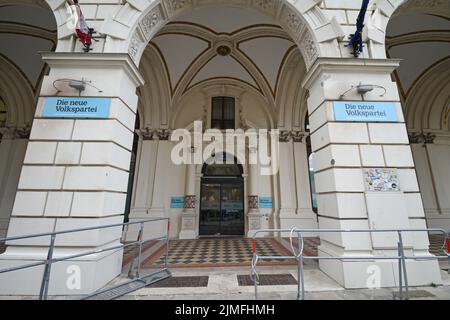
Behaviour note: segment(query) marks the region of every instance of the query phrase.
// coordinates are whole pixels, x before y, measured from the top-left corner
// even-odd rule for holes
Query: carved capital
[[[283,130],[279,132],[279,141],[282,142],[290,142],[292,139],[292,133],[291,131]]]
[[[0,127],[0,139],[12,139],[10,140],[17,139],[29,139],[29,136],[31,131],[31,127],[28,125],[22,127],[18,127],[7,125]]]
[[[436,135],[432,133],[428,132],[429,133],[419,132],[409,132],[408,134],[409,140],[411,144],[433,144],[436,138]]]
[[[184,208],[187,209],[195,209],[196,200],[196,196],[194,195],[189,195],[185,196]]]
[[[256,195],[252,195],[248,196],[248,205],[249,209],[258,209],[259,207],[259,197]]]

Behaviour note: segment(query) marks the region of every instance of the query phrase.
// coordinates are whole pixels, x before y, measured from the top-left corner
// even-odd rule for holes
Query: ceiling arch
[[[413,86],[411,92],[408,96],[405,103],[407,107],[405,111],[408,129],[412,131],[422,131],[426,130],[435,131],[450,131],[450,80],[450,57],[447,57],[428,68]]]
[[[44,0],[27,1],[15,0],[7,0],[0,3],[0,41],[2,45],[0,49],[0,94],[5,101],[8,109],[7,116],[7,125],[20,126],[30,125],[32,121],[37,98],[43,77],[48,68],[41,58],[39,51],[52,51],[56,48],[57,30],[55,18],[51,9]]]
[[[448,1],[436,1],[434,5],[424,6],[422,1],[410,0],[398,8],[391,18],[387,27],[386,48],[386,55],[389,57],[402,59],[400,66],[393,74],[399,87],[400,94],[403,104],[408,130],[421,132],[425,130],[448,132],[448,116],[450,105],[450,67],[449,63],[450,41],[450,25],[449,12],[444,8],[450,9]]]
[[[274,100],[280,70],[289,51],[294,49],[295,45],[289,37],[279,26],[264,24],[248,25],[227,33],[214,30],[209,26],[205,26],[189,21],[173,21],[161,30],[150,43],[157,48],[166,68],[166,72],[170,82],[172,97],[175,101],[183,93],[199,83],[215,78],[224,78],[240,80],[258,89],[269,99]],[[230,49],[228,56],[222,56],[217,52],[218,48],[224,46]]]
[[[335,19],[330,20],[323,12],[319,5],[318,1],[293,1],[289,0],[253,1],[240,1],[218,0],[201,1],[191,0],[157,0],[150,3],[137,6],[139,13],[133,18],[129,36],[125,37],[127,51],[132,59],[139,65],[140,58],[148,43],[169,21],[177,20],[181,21],[183,15],[198,10],[204,10],[211,7],[223,13],[226,8],[238,8],[242,11],[251,11],[267,18],[271,19],[272,23],[281,26],[291,37],[298,47],[306,61],[306,65],[310,67],[325,49],[328,56],[340,56],[339,49],[329,43],[333,40],[343,36],[343,32]],[[325,25],[329,26],[330,36],[325,38],[320,35],[319,29]],[[124,15],[131,10],[125,5],[116,15]],[[230,31],[232,27],[227,29],[215,22],[215,27]],[[228,22],[236,23],[236,17],[232,15]],[[103,28],[107,35],[108,24]],[[107,23],[115,24],[113,20]]]
[[[146,126],[157,127],[162,115],[162,108],[166,108],[167,121],[170,127],[176,124],[177,114],[182,113],[183,101],[193,93],[223,85],[232,88],[241,87],[259,97],[267,119],[265,123],[271,126],[294,127],[303,127],[305,110],[297,110],[304,107],[305,92],[301,92],[299,84],[306,71],[306,64],[302,54],[293,40],[280,26],[272,23],[264,15],[241,9],[247,17],[251,12],[252,18],[247,21],[234,21],[232,14],[234,9],[225,6],[221,12],[222,18],[219,22],[214,19],[196,19],[200,15],[210,11],[202,9],[195,10],[170,22],[159,31],[150,42],[141,61],[140,68],[144,70],[146,85],[140,89],[144,102],[140,103]],[[152,101],[150,92],[168,94],[164,101]],[[150,60],[160,65],[149,67]],[[155,89],[155,87],[167,86],[167,90]],[[153,108],[158,110],[148,111],[144,108]]]
[[[7,114],[6,125],[23,126],[30,125],[33,119],[35,103],[35,94],[25,74],[8,58],[0,53],[0,95],[6,104]]]

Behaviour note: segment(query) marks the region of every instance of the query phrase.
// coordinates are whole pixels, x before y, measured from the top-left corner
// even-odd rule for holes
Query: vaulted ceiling
[[[185,15],[179,17],[164,27],[151,42],[147,52],[155,48],[164,64],[172,95],[182,94],[191,88],[207,81],[220,78],[237,80],[252,86],[266,96],[275,97],[281,69],[289,53],[296,48],[287,34],[268,17],[257,12],[231,7],[207,7],[191,11]]]
[[[408,127],[412,131],[431,130],[450,130],[450,25],[450,1],[446,0],[429,2],[410,0],[396,11],[388,25],[386,42],[387,56],[393,58],[398,58],[402,59],[400,66],[394,73],[399,87]]]
[[[0,2],[0,95],[5,102],[7,110],[7,122],[17,126],[30,125],[33,118],[36,101],[43,76],[47,68],[39,53],[43,51],[53,51],[56,47],[56,21],[50,8],[42,1],[36,2],[21,0],[5,0]]]
[[[19,5],[11,4],[7,5],[0,3],[0,42],[2,46],[0,54],[21,69],[35,90],[38,86],[43,70],[44,64],[39,53],[41,51],[52,51],[56,46],[56,23],[53,14],[49,8],[21,4]]]

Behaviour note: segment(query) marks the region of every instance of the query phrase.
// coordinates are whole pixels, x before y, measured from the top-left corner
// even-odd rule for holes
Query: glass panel
[[[222,121],[220,120],[212,120],[211,123],[211,128],[214,129],[220,129],[218,130],[222,129]]]
[[[311,192],[312,207],[313,211],[317,213],[318,211],[317,196],[315,188],[315,182],[314,163],[314,153],[311,153],[308,160],[309,160],[309,176]]]
[[[240,165],[232,164],[210,164],[212,165],[207,165],[203,173],[204,173],[205,176],[238,176],[242,175],[242,172],[239,166]]]
[[[222,211],[221,234],[224,235],[244,235],[244,211],[243,192],[241,184],[222,184],[222,202],[221,207]]]
[[[222,120],[222,111],[223,99],[221,98],[216,98],[218,97],[212,99],[212,120]]]
[[[215,235],[220,234],[220,222],[221,218],[220,205],[220,184],[213,184],[206,183],[202,184],[201,203],[200,225],[199,227],[200,235]]]
[[[217,129],[235,129],[235,99],[232,97],[213,97],[212,100],[211,123],[211,127]]]
[[[224,110],[223,115],[224,120],[233,120],[234,122],[234,113],[235,109],[234,104],[235,106],[234,99],[235,98],[224,98],[224,104],[223,108]]]

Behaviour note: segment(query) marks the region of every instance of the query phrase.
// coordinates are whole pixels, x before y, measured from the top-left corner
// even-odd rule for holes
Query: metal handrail
[[[403,288],[405,291],[405,298],[409,300],[409,287],[406,266],[406,260],[435,260],[448,259],[450,265],[450,258],[449,247],[445,246],[448,242],[450,238],[450,231],[438,228],[420,229],[378,229],[374,230],[366,229],[299,229],[295,227],[290,229],[261,229],[254,232],[252,239],[252,249],[253,255],[251,267],[251,278],[254,282],[255,294],[255,299],[258,299],[258,291],[259,277],[256,267],[258,260],[297,260],[298,274],[297,300],[305,300],[304,281],[304,260],[337,260],[341,261],[350,260],[365,260],[369,261],[378,260],[398,260],[399,274],[399,298],[403,300]],[[398,237],[397,250],[398,248],[398,254],[394,256],[381,255],[359,256],[304,256],[304,234],[311,233],[315,234],[319,233],[387,233],[385,232],[397,233]],[[409,256],[404,253],[403,232],[425,232],[430,233],[435,232],[442,233],[444,237],[444,256],[436,256],[432,255],[420,256]],[[262,256],[257,254],[256,239],[257,235],[263,233],[289,233],[289,242],[293,256]],[[297,233],[298,241],[298,254],[293,245],[293,235]]]
[[[42,261],[17,266],[8,268],[0,269],[0,274],[15,271],[31,268],[43,265],[45,265],[39,296],[39,300],[46,300],[48,296],[51,268],[53,264],[59,262],[81,257],[125,248],[129,246],[139,245],[138,263],[137,267],[136,276],[138,279],[140,275],[140,270],[142,250],[142,246],[147,242],[161,240],[165,240],[166,244],[166,252],[164,270],[168,270],[168,259],[170,228],[170,218],[154,218],[152,219],[147,219],[131,222],[105,225],[93,227],[82,228],[25,235],[0,238],[0,241],[8,242],[26,239],[45,237],[50,236],[50,243],[46,259]],[[89,251],[56,258],[53,257],[56,239],[58,235],[98,230],[119,227],[131,226],[129,225],[140,225],[138,240],[127,243]],[[143,239],[144,224],[159,221],[167,221],[167,227],[165,236]],[[103,291],[111,290],[113,287]]]

